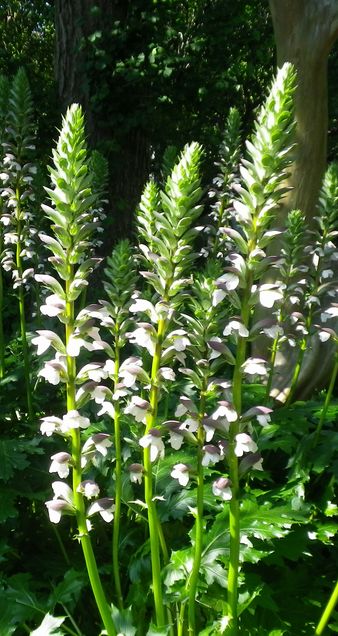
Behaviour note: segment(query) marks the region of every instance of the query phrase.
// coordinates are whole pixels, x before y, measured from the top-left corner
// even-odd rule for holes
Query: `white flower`
[[[59,481],[57,481],[52,483],[52,487],[54,494],[54,499],[59,499],[59,498],[64,500],[70,504],[73,505],[73,492],[69,485],[67,483]]]
[[[95,481],[91,480],[86,480],[82,482],[81,482],[77,488],[77,492],[81,493],[82,494],[88,499],[98,496],[98,495],[100,491],[99,487]]]
[[[231,291],[237,288],[239,283],[239,278],[238,274],[232,272],[228,272],[223,275],[217,279],[216,284],[216,285],[219,283],[224,285],[227,291]]]
[[[137,379],[139,370],[142,366],[142,361],[140,358],[132,357],[125,360],[121,365],[119,371],[119,377],[121,377],[123,381],[124,386],[128,388],[132,387],[135,383]]]
[[[177,352],[181,352],[185,350],[187,346],[189,346],[190,342],[186,335],[186,333],[183,329],[179,329],[172,332],[168,335],[168,340],[173,343],[172,344],[172,345]]]
[[[216,307],[226,296],[226,292],[222,289],[215,289],[212,296],[212,306]]]
[[[231,482],[229,479],[222,477],[213,482],[212,489],[214,495],[216,496],[220,496],[224,501],[228,501],[232,499]]]
[[[327,269],[322,271],[321,276],[324,279],[328,279],[333,277],[334,273],[332,269]]]
[[[40,310],[42,314],[52,317],[57,316],[61,314],[65,311],[65,300],[61,299],[57,294],[53,294],[45,298],[46,304],[41,306]]]
[[[105,364],[105,367],[98,363],[90,363],[92,364],[87,364],[82,367],[77,376],[77,380],[85,380],[89,379],[95,382],[99,382],[103,379],[106,379],[108,376],[108,372]]]
[[[196,419],[192,417],[187,417],[184,421],[179,427],[181,430],[185,430],[189,432],[189,433],[193,433],[197,432],[199,424],[197,419],[196,421]]]
[[[283,329],[281,326],[277,325],[272,325],[271,327],[267,327],[263,329],[264,334],[268,337],[272,339],[275,339],[281,337],[284,333]]]
[[[54,332],[47,330],[41,330],[37,332],[39,335],[32,339],[32,343],[38,347],[37,351],[37,355],[40,355],[47,351],[50,346],[58,343],[63,349],[63,344],[61,340]]]
[[[50,521],[55,524],[59,523],[63,514],[65,513],[74,512],[73,507],[69,505],[66,501],[59,499],[55,499],[45,502],[46,508],[47,506]]]
[[[64,415],[62,419],[61,430],[62,433],[66,433],[74,429],[80,428],[84,429],[90,427],[90,421],[88,418],[81,416],[77,410],[70,410]]]
[[[113,499],[109,498],[104,498],[94,502],[89,508],[87,512],[87,516],[91,516],[96,513],[99,513],[102,518],[108,523],[112,521],[114,517],[115,506],[113,503]]]
[[[221,458],[221,453],[219,448],[213,445],[206,444],[203,448],[203,452],[202,465],[206,467],[210,464],[214,464],[218,462]]]
[[[91,392],[92,399],[94,399],[96,404],[102,404],[108,398],[112,398],[112,393],[108,387],[101,385],[99,385],[94,387],[94,388]]]
[[[224,401],[220,401],[218,402],[219,406],[218,407],[211,416],[212,420],[216,420],[220,418],[226,418],[228,422],[233,422],[237,420],[238,416],[236,411],[232,405],[228,402]]]
[[[156,333],[154,329],[150,324],[144,323],[134,330],[132,333],[128,334],[130,342],[138,345],[142,347],[147,349],[151,356],[153,356],[155,352],[156,343],[157,339]]]
[[[270,414],[259,414],[256,416],[259,424],[263,427],[265,427],[271,421],[271,417]]]
[[[84,444],[82,449],[81,458],[81,465],[83,469],[86,466],[90,460],[94,458],[96,452],[100,453],[104,457],[107,455],[108,449],[112,446],[112,442],[109,435],[105,433],[98,433],[89,437]]]
[[[283,293],[284,285],[272,284],[262,284],[259,288],[259,296],[260,302],[262,306],[268,308],[272,308],[275,302],[283,299]]]
[[[60,478],[66,478],[69,474],[69,463],[71,459],[71,455],[66,452],[60,452],[51,456],[52,462],[49,469],[49,473],[57,472]]]
[[[242,366],[243,372],[252,375],[258,374],[259,375],[266,375],[267,373],[266,365],[266,361],[262,359],[258,358],[248,358]]]
[[[176,376],[173,370],[169,367],[161,367],[159,371],[159,375],[160,375],[162,379],[169,381],[174,381],[176,378]]]
[[[138,396],[133,396],[130,402],[125,409],[125,413],[133,415],[133,416],[137,422],[145,422],[147,415],[150,410],[150,403],[144,400]]]
[[[113,420],[115,416],[115,410],[114,406],[112,402],[104,401],[99,404],[101,404],[101,408],[98,412],[98,416],[105,414],[109,415]]]
[[[142,482],[142,478],[143,472],[144,470],[142,465],[138,463],[133,463],[135,464],[131,464],[128,468],[131,482],[141,484]]]
[[[159,457],[163,459],[165,451],[164,444],[161,438],[161,434],[159,430],[155,429],[150,429],[149,432],[139,439],[139,444],[144,448],[150,447],[150,461],[153,462]]]
[[[61,432],[61,429],[62,421],[60,418],[53,416],[48,416],[41,419],[40,431],[48,437],[49,437],[55,432]]]
[[[158,316],[154,306],[151,302],[140,298],[137,298],[134,302],[129,308],[130,312],[135,313],[141,312],[146,313],[153,323],[157,324],[158,320]]]
[[[58,385],[62,379],[62,381],[66,381],[67,376],[66,357],[61,355],[57,353],[54,360],[46,361],[43,368],[38,372],[38,376],[42,377],[52,385]]]
[[[180,449],[182,445],[184,440],[184,436],[177,430],[171,430],[169,434],[170,436],[170,440],[169,442],[171,446],[174,450],[178,450]]]
[[[257,451],[257,445],[248,434],[244,433],[240,433],[236,435],[236,439],[235,454],[238,457],[242,457],[245,452],[253,452],[253,453]]]
[[[231,320],[225,327],[223,331],[223,335],[228,336],[228,335],[232,335],[233,333],[237,334],[242,337],[247,337],[249,336],[249,332],[248,330],[243,323],[238,320]]]
[[[174,465],[172,470],[171,472],[171,476],[175,479],[177,479],[180,485],[184,487],[189,483],[189,477],[190,479],[189,470],[189,466],[186,465],[182,463],[181,463]]]

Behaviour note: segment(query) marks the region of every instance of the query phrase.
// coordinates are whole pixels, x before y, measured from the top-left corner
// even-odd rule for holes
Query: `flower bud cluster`
[[[1,219],[4,248],[1,255],[1,265],[4,270],[12,273],[14,289],[22,286],[27,287],[28,282],[33,278],[34,268],[26,261],[31,261],[36,252],[36,229],[32,223],[33,216],[31,210],[35,197],[32,186],[38,168],[30,159],[35,148],[34,137],[33,109],[31,94],[27,78],[24,70],[20,69],[14,79],[10,92],[7,120],[2,142],[3,152],[0,175],[2,206]]]

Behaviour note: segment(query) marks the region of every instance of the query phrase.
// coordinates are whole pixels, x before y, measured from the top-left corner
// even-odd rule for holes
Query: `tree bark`
[[[79,102],[83,107],[86,118],[86,127],[90,145],[100,150],[102,147],[110,168],[109,191],[109,213],[106,230],[103,236],[103,253],[109,253],[114,243],[121,238],[131,234],[133,214],[150,171],[150,145],[147,136],[139,126],[130,126],[122,140],[119,136],[116,144],[117,133],[112,122],[96,113],[94,102],[96,87],[100,80],[100,71],[93,67],[93,48],[88,47],[88,38],[95,33],[101,33],[109,39],[115,21],[124,22],[128,20],[129,1],[125,0],[55,0],[56,40],[55,70],[61,107],[64,111],[71,102]],[[101,84],[107,81],[107,71],[101,80]],[[108,99],[114,101],[114,94],[109,94]],[[120,149],[114,151],[114,144]]]
[[[298,72],[298,86],[296,94],[297,148],[290,181],[292,188],[284,203],[287,209],[301,208],[310,221],[314,214],[323,175],[326,167],[327,151],[328,109],[327,66],[329,52],[338,35],[338,0],[269,0],[275,36],[278,67],[287,61],[293,63]]]
[[[307,215],[310,226],[315,215],[318,196],[327,160],[328,104],[327,70],[328,56],[331,48],[338,36],[338,0],[269,0],[275,36],[278,67],[287,61],[294,64],[298,74],[298,84],[295,104],[296,126],[296,142],[295,155],[288,183],[291,188],[280,209],[278,220],[282,226],[288,211],[292,209],[300,209]],[[297,396],[306,397],[325,382],[332,365],[332,357],[327,346],[324,350],[316,338],[311,344],[311,348],[306,356],[299,381]],[[279,400],[284,401],[287,397],[289,381],[293,366],[292,352],[288,351],[279,357],[280,378],[274,393]]]

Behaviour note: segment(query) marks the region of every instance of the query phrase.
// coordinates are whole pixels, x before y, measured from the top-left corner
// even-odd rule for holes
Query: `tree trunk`
[[[338,0],[269,0],[276,42],[278,67],[287,61],[294,64],[298,74],[298,84],[295,107],[297,125],[296,130],[297,145],[295,149],[295,157],[288,183],[292,187],[281,206],[279,220],[282,225],[289,210],[300,208],[306,215],[311,226],[315,214],[319,191],[326,165],[327,157],[328,109],[327,66],[329,52],[338,35]],[[329,348],[324,349],[315,338],[306,356],[299,381],[298,396],[306,397],[325,382],[332,365],[332,357],[329,353]],[[288,351],[281,355],[279,361],[280,376],[274,394],[281,401],[285,401],[293,367],[292,352]]]
[[[288,210],[300,208],[307,216],[310,221],[314,215],[321,182],[326,167],[327,149],[328,114],[327,63],[330,50],[338,35],[338,0],[269,0],[275,35],[278,67],[287,61],[293,63],[298,72],[298,86],[296,94],[297,149],[290,182],[292,189],[284,203]]]
[[[88,39],[99,32],[105,37],[110,38],[114,22],[119,21],[123,22],[128,20],[128,0],[55,0],[56,40],[55,71],[57,80],[60,103],[63,110],[73,102],[79,102],[83,107],[86,118],[86,126],[90,145],[100,150],[102,148],[110,167],[109,192],[109,216],[104,237],[103,253],[109,253],[114,243],[121,238],[131,234],[133,214],[140,197],[143,186],[149,174],[150,158],[150,144],[143,130],[136,126],[129,128],[122,140],[120,136],[115,146],[119,148],[118,152],[113,148],[117,133],[112,122],[97,115],[93,105],[100,71],[93,67],[93,47],[88,47]],[[107,82],[107,72],[102,78],[101,83]],[[114,101],[114,94],[109,94],[108,99]]]

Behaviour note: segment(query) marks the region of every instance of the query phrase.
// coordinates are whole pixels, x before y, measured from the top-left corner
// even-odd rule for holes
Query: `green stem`
[[[193,636],[197,633],[196,628],[196,595],[202,554],[203,540],[203,525],[204,503],[204,472],[202,463],[203,455],[203,446],[205,442],[205,435],[202,423],[202,419],[205,411],[205,399],[206,381],[201,392],[199,419],[199,425],[197,435],[198,446],[197,467],[197,511],[195,523],[195,543],[193,567],[191,574],[187,582],[186,588],[189,592],[188,609],[188,632],[189,636]]]
[[[20,283],[18,290],[18,295],[20,319],[20,330],[23,354],[26,392],[27,409],[29,420],[33,420],[33,414],[32,397],[30,381],[30,367],[28,346],[26,330],[26,322],[24,300],[24,292],[23,285]],[[19,204],[20,196],[19,190],[17,188],[16,193],[17,210],[16,208],[17,220],[17,236],[18,238],[16,248],[16,261],[17,275],[20,281],[22,279],[23,269],[22,265],[21,252],[22,251],[21,236],[22,229],[21,224],[21,209]]]
[[[0,268],[0,379],[4,378],[5,362],[5,352],[4,340],[3,317],[3,277],[2,268]],[[3,243],[1,239],[0,252],[2,252],[3,247]]]
[[[82,480],[81,455],[81,438],[79,429],[73,429],[70,431],[72,447],[72,462],[73,496],[78,529],[78,537],[80,541],[83,552],[89,579],[97,607],[108,636],[116,636],[116,632],[107,601],[102,586],[96,562],[87,528],[85,506],[83,495],[78,490]],[[67,398],[67,411],[76,410],[76,387],[75,383],[76,373],[76,362],[74,357],[67,355],[67,384],[66,388]],[[68,265],[69,278],[66,282],[66,348],[73,333],[74,327],[74,301],[69,300],[69,295],[70,285],[74,277],[74,269],[73,265]]]
[[[272,386],[272,382],[274,373],[274,369],[278,350],[278,346],[280,338],[278,335],[274,340],[272,346],[271,351],[269,376],[266,389],[266,399],[269,400]]]
[[[338,580],[328,602],[326,606],[318,624],[315,631],[315,636],[321,636],[324,632],[326,626],[333,612],[338,601]]]
[[[316,429],[312,446],[313,448],[317,445],[322,428],[324,424],[329,405],[331,400],[332,394],[337,376],[338,370],[338,357],[336,352],[336,358],[334,368],[331,377],[325,400],[318,425]]]
[[[290,390],[286,401],[284,406],[288,406],[291,402],[293,398],[295,390],[296,389],[299,377],[303,362],[306,349],[306,341],[304,341],[301,346],[296,364],[294,370],[290,386]]]
[[[183,636],[184,630],[184,618],[186,602],[182,600],[179,613],[177,619],[177,636]]]
[[[242,408],[242,387],[243,375],[242,366],[245,360],[246,354],[247,340],[242,337],[238,337],[236,360],[233,377],[233,404],[238,416],[237,420],[231,423],[229,431],[229,448],[228,453],[229,475],[232,486],[232,497],[230,501],[229,512],[230,548],[228,578],[228,602],[230,617],[229,627],[231,636],[237,636],[238,632],[238,586],[239,566],[240,544],[240,500],[238,458],[235,453],[236,441],[236,436],[239,432],[239,420]],[[250,308],[249,301],[252,284],[252,274],[249,272],[245,291],[243,296],[241,317],[244,326],[248,328],[250,317]]]
[[[116,401],[114,407],[115,411],[114,418],[114,433],[115,455],[115,508],[113,524],[112,560],[113,562],[113,575],[117,599],[119,608],[123,609],[123,599],[121,585],[119,563],[119,546],[120,526],[121,508],[122,486],[122,463],[121,448],[120,411],[119,401]],[[119,370],[120,364],[120,350],[117,343],[115,349],[114,387],[114,391],[118,383]]]
[[[152,575],[152,583],[157,627],[163,627],[165,624],[165,618],[161,579],[161,569],[159,547],[159,525],[155,503],[153,500],[152,465],[150,459],[150,448],[146,447],[143,454],[144,473],[145,501],[147,505],[150,542]],[[159,394],[158,379],[158,374],[160,366],[162,346],[165,328],[165,322],[161,318],[158,323],[157,338],[157,342],[152,364],[151,377],[150,401],[151,409],[146,421],[146,434],[153,427],[156,420]]]

